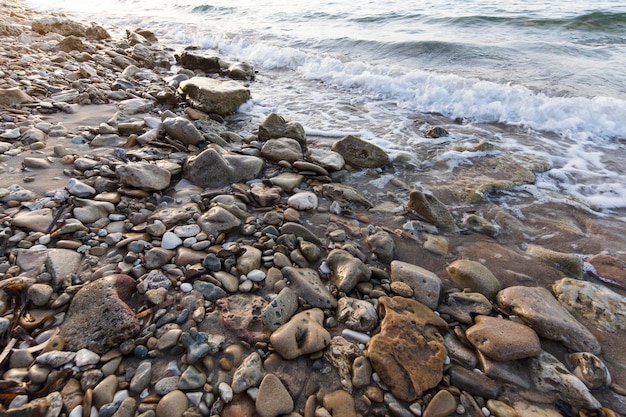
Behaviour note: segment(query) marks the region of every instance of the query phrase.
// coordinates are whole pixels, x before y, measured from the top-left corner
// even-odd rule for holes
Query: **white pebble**
[[[481,412],[482,410],[482,412],[485,417],[489,417],[491,414],[490,410],[486,407],[482,407]]]
[[[356,340],[358,342],[367,344],[366,343],[370,340],[370,336],[364,333],[355,331],[350,329],[343,329],[342,332],[343,335],[351,338]]]
[[[451,360],[449,356],[446,356],[445,360],[444,361],[444,365],[449,365],[451,362]]]
[[[187,392],[186,395],[189,401],[196,407],[201,403],[203,395],[203,392]]]
[[[76,366],[81,367],[88,365],[92,365],[97,364],[100,360],[100,356],[94,352],[90,350],[86,349],[80,349],[76,354],[74,361],[75,361]]]
[[[129,397],[129,393],[128,390],[120,390],[115,393],[113,401],[115,403],[120,403],[124,400]]]
[[[459,404],[456,409],[456,413],[459,414],[465,414],[465,407],[461,404]]]
[[[418,417],[421,417],[422,413],[422,408],[420,404],[416,402],[414,403],[413,403],[409,406],[409,410],[415,415]]]
[[[226,403],[228,403],[232,401],[234,395],[231,386],[224,382],[221,382],[218,387],[218,390],[220,394],[220,398]]]
[[[320,266],[319,268],[321,272],[325,274],[329,274],[332,272],[330,268],[326,262],[324,260]]]
[[[50,243],[51,242],[51,238],[50,234],[45,234],[38,239],[38,243],[42,245],[46,245]]]
[[[182,241],[177,235],[172,232],[167,231],[162,237],[161,247],[165,249],[174,249],[181,245]]]
[[[71,411],[68,417],[82,417],[83,411],[83,407],[82,405],[78,405]]]
[[[256,401],[257,395],[258,397],[259,388],[257,387],[253,387],[246,390],[247,395],[254,401]]]
[[[263,271],[256,269],[254,269],[247,274],[247,279],[252,281],[259,282],[265,279],[266,275]]]
[[[185,282],[180,285],[180,290],[185,293],[188,293],[192,291],[193,289],[193,287],[191,283]]]

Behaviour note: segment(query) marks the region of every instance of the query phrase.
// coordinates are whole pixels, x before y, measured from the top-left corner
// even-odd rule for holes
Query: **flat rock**
[[[115,207],[112,203],[104,201],[99,201],[81,198],[74,198],[75,207],[72,213],[76,219],[85,224],[92,223],[100,219],[108,217],[108,215],[115,212]]]
[[[10,88],[0,88],[0,104],[7,106],[11,106],[28,103],[35,101],[34,99],[18,87],[14,87]]]
[[[348,293],[354,289],[359,282],[369,281],[371,277],[371,270],[361,261],[346,251],[341,249],[333,249],[329,254],[326,260],[332,271],[335,284],[340,291]]]
[[[500,289],[501,285],[497,278],[493,275],[489,269],[482,264],[478,262],[464,259],[460,259],[453,262],[446,268],[449,275],[455,283],[460,289],[469,288],[470,290],[484,294],[487,298],[492,299]]]
[[[263,144],[261,151],[261,155],[270,160],[277,162],[283,160],[290,162],[294,162],[303,158],[303,152],[300,144],[297,140],[289,138],[278,138],[276,139],[270,139]]]
[[[235,294],[217,300],[216,304],[221,311],[222,321],[225,327],[231,330],[241,339],[248,343],[253,344],[257,342],[267,342],[269,339],[267,330],[263,325],[261,314],[267,305],[267,301],[262,297],[250,294]]]
[[[180,89],[192,107],[209,114],[214,113],[222,115],[228,115],[236,112],[239,107],[251,98],[250,90],[240,83],[235,81],[229,80],[224,81],[206,77],[193,77],[180,83]]]
[[[554,293],[558,301],[571,313],[576,316],[582,317],[610,332],[620,332],[626,330],[626,298],[603,286],[586,281],[569,278],[563,278],[555,283],[552,287]]]
[[[171,118],[166,118],[163,122],[163,127],[167,133],[174,139],[179,141],[186,145],[198,145],[205,140],[202,134],[189,119],[181,117],[173,117]]]
[[[294,407],[293,399],[278,377],[270,373],[265,376],[261,382],[255,403],[257,413],[262,417],[276,417],[276,416],[290,413]]]
[[[496,361],[510,361],[538,355],[541,351],[541,345],[538,337],[534,330],[527,326],[509,320],[486,316],[477,316],[475,320],[476,324],[466,330],[465,334],[470,343],[478,350]]]
[[[318,164],[326,169],[330,171],[338,171],[342,169],[345,165],[345,159],[337,152],[331,150],[323,149],[310,149],[308,155],[309,160]]]
[[[325,394],[322,401],[324,408],[330,412],[333,417],[357,417],[355,402],[353,396],[347,392],[342,390],[337,390],[332,392]]]
[[[499,307],[510,313],[519,316],[535,330],[539,336],[552,340],[559,341],[572,350],[599,354],[601,350],[600,344],[594,335],[572,316],[554,297],[547,289],[540,287],[533,287],[513,286],[500,291],[496,298]]]
[[[194,203],[188,203],[180,206],[166,206],[156,209],[148,218],[149,221],[154,221],[159,220],[168,228],[176,225],[180,223],[184,223],[195,216],[201,214],[198,204]]]
[[[414,211],[423,217],[429,222],[445,231],[456,231],[457,227],[453,217],[448,208],[440,201],[434,195],[417,190],[412,190],[409,195],[409,200],[407,204],[407,208]]]
[[[21,227],[31,231],[46,233],[54,218],[54,215],[51,209],[47,208],[40,209],[31,211],[21,211],[14,216],[12,224],[17,227]]]
[[[626,263],[619,259],[609,255],[600,254],[592,256],[589,260],[589,262],[595,269],[600,278],[606,283],[613,286],[626,290]]]
[[[440,390],[435,395],[428,404],[422,415],[424,417],[445,417],[450,415],[455,412],[457,406],[457,402],[453,395],[447,390]]]
[[[413,401],[421,396],[427,390],[437,386],[442,379],[444,363],[447,355],[443,337],[439,332],[447,329],[447,323],[426,306],[414,300],[401,297],[379,297],[379,308],[383,317],[380,327],[380,331],[370,339],[366,355],[370,361],[374,369],[396,398],[403,401]]]
[[[220,206],[214,206],[198,218],[197,223],[207,235],[217,237],[219,233],[239,227],[241,224],[241,220],[231,213],[231,212]]]
[[[298,210],[313,210],[317,208],[318,204],[318,198],[316,194],[312,192],[305,191],[294,194],[288,198],[287,203],[289,206],[294,208]]]
[[[119,166],[116,171],[121,183],[125,185],[147,190],[162,190],[166,188],[170,185],[171,173],[166,169],[154,164],[142,163],[135,163],[131,162],[124,165]]]
[[[284,287],[279,293],[267,306],[262,313],[262,319],[264,324],[269,330],[274,331],[284,324],[294,315],[298,308],[298,295],[290,287]]]
[[[573,278],[582,278],[584,262],[582,258],[575,254],[564,253],[555,251],[536,245],[528,245],[526,253],[532,256],[540,259],[545,262],[553,265]]]
[[[317,352],[325,348],[330,342],[330,335],[327,330],[323,327],[324,314],[321,309],[315,308],[314,309],[303,311],[295,315],[285,324],[272,333],[270,337],[270,341],[275,350],[285,359],[294,359],[300,356]]]
[[[333,308],[337,306],[337,301],[334,297],[322,282],[320,277],[316,270],[308,268],[296,268],[288,266],[282,269],[282,273],[285,279],[291,283],[291,287],[295,293],[313,307],[326,308]]]
[[[385,151],[380,147],[352,135],[348,135],[343,138],[332,145],[331,150],[340,154],[348,164],[354,167],[384,167],[389,161],[389,157]]]
[[[263,159],[253,156],[235,154],[227,151],[215,144],[209,144],[201,153],[189,157],[185,165],[184,172],[184,177],[196,185],[206,188],[220,188],[231,184],[256,178],[260,173],[264,167],[264,163]]]
[[[139,332],[140,326],[135,314],[124,301],[129,298],[136,285],[136,281],[127,275],[117,274],[108,276],[87,284],[80,289],[73,298],[64,321],[60,328],[60,334],[64,337],[67,348],[75,351],[84,348],[99,354],[105,353],[110,349],[117,346],[123,341],[133,337]]]
[[[278,186],[287,192],[291,192],[297,187],[301,184],[304,179],[304,175],[289,172],[285,172],[268,179],[272,184]]]
[[[45,261],[46,269],[53,276],[50,283],[54,289],[64,288],[70,286],[72,282],[71,279],[72,275],[78,271],[83,257],[80,253],[72,250],[59,248],[47,249],[47,257]]]
[[[75,21],[65,18],[52,16],[48,16],[41,19],[35,20],[30,24],[33,31],[43,35],[52,32],[65,36],[73,36],[84,37],[86,33],[87,27],[84,25]]]
[[[473,323],[473,317],[477,315],[489,315],[493,309],[492,303],[481,293],[463,292],[456,291],[446,294],[444,301],[439,305],[437,309],[440,313],[447,314],[456,320],[467,325]]]
[[[413,297],[418,301],[424,304],[433,310],[437,308],[439,302],[441,287],[441,279],[434,273],[416,265],[411,264],[401,261],[395,260],[390,263],[391,270],[390,274],[392,282],[402,282],[407,284],[413,291]]]

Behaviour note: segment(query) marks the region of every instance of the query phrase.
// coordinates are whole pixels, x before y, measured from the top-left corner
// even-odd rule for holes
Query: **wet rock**
[[[549,339],[559,341],[569,348],[575,351],[583,351],[599,354],[601,350],[598,340],[557,301],[547,289],[540,287],[534,287],[512,286],[500,291],[497,296],[497,302],[500,308],[519,316],[535,330],[539,336]]]
[[[181,375],[178,384],[178,389],[185,391],[197,390],[203,387],[206,381],[206,375],[196,367],[190,364]]]
[[[258,136],[260,141],[265,141],[282,137],[294,139],[300,144],[302,151],[306,152],[307,148],[306,137],[304,129],[300,123],[287,121],[276,113],[271,113],[263,119],[259,127],[259,131]]]
[[[491,303],[482,293],[452,292],[446,295],[444,300],[437,310],[441,313],[450,315],[451,317],[460,322],[465,324],[469,324],[473,322],[473,317],[477,315],[489,315],[493,308]]]
[[[285,267],[282,270],[283,277],[291,283],[291,287],[299,297],[301,297],[308,304],[314,307],[325,308],[333,308],[337,306],[337,301],[322,282],[319,275],[315,270],[308,268],[301,268]]]
[[[444,362],[447,355],[443,337],[439,332],[447,329],[447,324],[425,305],[414,300],[398,297],[380,297],[379,306],[383,318],[380,327],[380,332],[372,337],[369,343],[366,355],[371,362],[374,369],[396,398],[405,401],[412,401],[422,396],[423,392],[436,386],[442,380]]]
[[[292,234],[296,236],[296,237],[300,237],[310,242],[317,244],[322,244],[321,239],[316,236],[313,232],[301,224],[289,221],[291,222],[285,222],[280,228],[280,234]]]
[[[147,269],[157,269],[161,267],[170,261],[174,257],[175,253],[174,251],[159,247],[156,247],[149,250],[144,256],[144,264]]]
[[[374,307],[369,301],[348,297],[343,297],[339,299],[337,307],[338,309],[338,314],[337,319],[351,329],[360,332],[367,332],[374,329],[379,323],[378,316]]]
[[[129,298],[135,287],[135,280],[126,275],[119,274],[108,276],[87,284],[80,289],[73,298],[65,319],[60,329],[68,348],[75,351],[85,347],[100,355],[105,352],[137,334],[139,330],[139,323],[134,313],[124,301]]]
[[[200,70],[207,73],[220,73],[221,71],[220,61],[218,57],[214,56],[209,57],[191,53],[187,51],[183,51],[182,54],[176,56],[176,61],[184,68],[192,70]]]
[[[370,235],[366,240],[372,251],[377,257],[381,262],[388,263],[392,261],[394,257],[395,251],[395,244],[390,234],[384,231],[380,230],[375,233]]]
[[[244,391],[250,388],[258,386],[261,382],[265,374],[262,365],[262,360],[258,352],[253,352],[245,358],[233,374],[233,380],[231,386],[235,395]]]
[[[261,155],[270,160],[277,162],[283,160],[290,162],[294,162],[303,158],[303,152],[301,146],[297,140],[289,138],[278,138],[276,139],[268,139],[263,145],[261,151]]]
[[[241,220],[232,214],[231,212],[220,206],[215,206],[198,218],[197,223],[208,236],[217,237],[222,232],[230,230],[239,227],[241,224]]]
[[[298,309],[298,296],[290,287],[285,287],[280,292],[267,306],[264,310],[262,315],[263,323],[269,330],[273,331],[277,329],[288,321]]]
[[[441,281],[437,275],[419,266],[396,260],[391,262],[391,269],[390,273],[392,282],[401,282],[405,283],[412,289],[414,298],[432,309],[436,309],[439,303],[440,292],[441,288]]]
[[[190,120],[182,117],[174,117],[172,118],[166,118],[163,122],[163,127],[167,133],[174,139],[179,141],[186,145],[197,145],[205,140],[201,133]]]
[[[449,371],[451,385],[468,392],[471,394],[480,396],[491,399],[496,398],[499,392],[499,386],[494,380],[480,373],[455,365],[453,365]]]
[[[536,388],[541,391],[571,404],[577,409],[597,410],[603,407],[599,401],[590,393],[588,389],[582,381],[568,371],[566,367],[553,356],[546,352],[542,352],[539,356],[531,360],[531,375]]]
[[[279,203],[281,199],[282,188],[275,186],[268,186],[263,183],[254,183],[250,188],[250,194],[258,205],[262,207],[270,207]]]
[[[285,359],[294,359],[300,356],[320,351],[326,347],[330,341],[330,335],[323,326],[324,315],[321,309],[315,308],[313,309],[304,311],[293,316],[288,322],[272,333],[270,340],[275,350]]]
[[[122,184],[146,190],[162,190],[166,188],[170,185],[171,175],[170,171],[154,164],[142,163],[128,163],[117,168],[116,172]]]
[[[329,254],[326,260],[332,271],[335,284],[340,291],[348,293],[354,289],[358,283],[368,281],[371,277],[371,270],[365,264],[345,250],[339,249],[333,249]]]
[[[209,301],[213,301],[227,296],[227,293],[221,288],[211,283],[211,282],[196,280],[193,284],[193,288],[198,291],[202,294],[205,300]]]
[[[583,259],[577,255],[553,251],[537,245],[528,245],[526,252],[530,255],[538,258],[546,262],[554,265],[564,272],[570,274],[571,277],[576,278],[581,278],[583,271]]]
[[[424,135],[425,137],[434,138],[439,138],[448,136],[449,134],[447,130],[439,126],[430,126],[424,131]]]
[[[229,78],[239,80],[255,80],[255,71],[252,65],[248,63],[244,62],[238,62],[231,65],[227,68],[226,73]]]
[[[187,350],[187,363],[193,364],[204,357],[209,354],[215,354],[222,347],[225,338],[221,335],[213,337],[210,339],[208,334],[204,332],[200,332],[194,327],[189,330],[189,332],[183,332],[181,336],[181,341],[183,345]]]
[[[589,260],[589,262],[595,269],[600,278],[606,283],[622,289],[626,289],[626,264],[620,259],[607,255],[601,255],[593,255]]]
[[[334,151],[323,149],[310,149],[308,155],[309,160],[318,164],[326,169],[330,171],[338,171],[344,168],[345,164],[345,159],[338,153]]]
[[[253,156],[240,155],[228,152],[218,145],[211,144],[204,149],[200,154],[194,156],[190,156],[185,166],[184,177],[196,185],[207,188],[220,188],[237,182],[249,180],[257,177],[263,168],[264,164],[264,160]]]
[[[596,389],[605,388],[611,385],[611,376],[608,369],[601,359],[595,355],[588,352],[576,352],[566,356],[566,361],[572,373],[577,377],[590,389]]]
[[[303,182],[304,176],[296,173],[285,172],[268,179],[272,184],[278,186],[287,192],[291,192]]]
[[[480,352],[497,361],[509,361],[528,357],[537,356],[541,351],[541,347],[539,339],[537,335],[531,328],[519,323],[508,320],[487,316],[478,316],[475,320],[476,324],[466,330],[466,337]]]
[[[483,294],[490,299],[494,297],[501,287],[500,283],[497,278],[493,275],[489,269],[479,262],[462,259],[452,262],[447,268],[447,272],[455,283],[462,289],[466,288]]]
[[[331,150],[340,154],[348,164],[354,167],[384,167],[389,161],[389,157],[383,149],[375,145],[364,140],[351,135],[349,135],[332,144]]]
[[[292,398],[278,377],[270,373],[265,376],[261,382],[255,403],[257,413],[262,417],[276,417],[276,416],[290,413],[294,407],[293,399]]]
[[[456,231],[457,227],[453,217],[448,208],[432,194],[426,193],[416,190],[410,192],[409,196],[409,200],[407,204],[407,208],[414,211],[423,217],[429,222],[437,226],[445,231]]]
[[[607,288],[587,281],[583,281],[569,278],[563,278],[555,283],[552,288],[557,299],[568,311],[576,316],[583,317],[606,330],[610,332],[618,332],[626,330],[626,298]]]
[[[204,77],[193,77],[180,83],[180,89],[192,107],[209,114],[214,113],[221,115],[228,115],[236,112],[239,107],[251,98],[250,90],[237,81],[225,81]]]

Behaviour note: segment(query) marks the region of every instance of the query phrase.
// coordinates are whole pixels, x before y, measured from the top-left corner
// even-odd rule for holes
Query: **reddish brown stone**
[[[384,317],[380,326],[380,332],[373,337],[368,344],[367,355],[371,362],[373,367],[384,383],[388,386],[395,397],[404,401],[413,401],[422,396],[423,392],[436,386],[442,380],[444,363],[447,353],[440,331],[448,328],[446,322],[438,316],[428,307],[414,300],[401,297],[380,297],[379,302],[380,315]]]

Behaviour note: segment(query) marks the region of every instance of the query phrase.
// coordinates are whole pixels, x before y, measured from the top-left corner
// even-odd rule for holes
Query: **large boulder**
[[[204,149],[201,153],[188,158],[185,168],[184,177],[193,183],[201,187],[210,188],[220,188],[238,182],[252,179],[257,177],[261,172],[264,166],[264,160],[253,156],[241,155],[226,151],[221,147],[212,143]]]
[[[380,315],[383,316],[379,333],[372,337],[369,343],[366,355],[384,384],[388,386],[394,396],[399,400],[411,402],[421,397],[424,392],[438,385],[443,377],[444,363],[448,354],[441,331],[447,330],[447,323],[426,306],[414,300],[402,297],[380,297],[379,302]]]
[[[66,346],[69,350],[75,351],[85,348],[101,354],[117,346],[122,342],[135,336],[140,331],[140,326],[135,314],[126,303],[136,286],[135,280],[129,276],[120,274],[105,277],[85,285],[78,291],[72,300],[65,319],[60,329],[60,335],[64,337]]]
[[[221,73],[221,67],[219,57],[214,57],[216,56],[209,57],[195,54],[185,51],[180,55],[175,57],[178,64],[187,69],[194,70],[200,70],[206,73]]]
[[[67,36],[73,35],[74,36],[85,37],[87,28],[85,25],[69,19],[53,16],[49,16],[32,22],[31,27],[33,31],[43,35],[52,32]]]
[[[206,77],[194,77],[180,83],[180,90],[192,107],[207,113],[216,113],[222,115],[228,115],[236,112],[239,107],[251,98],[250,90],[240,83],[232,80],[219,80]]]
[[[333,144],[331,150],[341,154],[347,163],[354,167],[383,167],[389,162],[389,158],[386,152],[381,148],[364,140],[351,135],[348,135]]]

